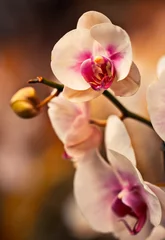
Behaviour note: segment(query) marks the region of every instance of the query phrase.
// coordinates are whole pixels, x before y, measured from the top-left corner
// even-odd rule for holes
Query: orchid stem
[[[90,123],[93,124],[94,124],[100,127],[105,127],[107,123],[107,120],[94,119],[90,119]]]
[[[150,127],[153,128],[153,127],[150,121],[146,119],[141,116],[130,111],[113,96],[109,91],[105,90],[103,93],[103,95],[107,98],[121,111],[122,115],[122,120],[127,119],[125,118],[130,118],[138,121],[145,124]],[[58,92],[62,92],[64,86],[55,82],[48,80],[42,77],[37,77],[36,79],[32,79],[27,82],[30,83],[41,83],[45,85],[50,86],[50,87],[58,89]]]
[[[51,95],[50,95],[43,100],[43,101],[39,103],[37,107],[40,108],[41,108],[47,104],[47,103],[51,101],[51,99],[52,99],[57,96],[59,95],[59,90],[57,90],[57,92]]]
[[[59,92],[62,92],[64,86],[55,82],[48,80],[42,77],[38,77],[35,79],[31,79],[27,82],[30,83],[34,84],[37,83],[41,83],[50,87],[58,89]]]
[[[143,123],[152,128],[153,128],[153,127],[150,121],[146,119],[141,116],[130,111],[119,102],[110,92],[106,90],[106,91],[103,92],[103,95],[107,98],[121,111],[122,115],[122,120],[126,119],[127,118],[131,118]]]

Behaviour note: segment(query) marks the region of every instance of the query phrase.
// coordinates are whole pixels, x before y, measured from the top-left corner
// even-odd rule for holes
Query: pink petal
[[[68,144],[66,144],[65,148],[68,154],[73,157],[77,157],[76,158],[82,155],[84,155],[85,152],[95,148],[99,147],[100,143],[101,143],[102,135],[100,129],[95,126],[90,126],[90,130],[91,134],[90,133],[89,137],[87,132],[85,137],[88,136],[88,138],[86,138],[82,141],[75,145],[74,143],[72,146],[68,140]],[[83,131],[79,131],[79,136],[84,136],[85,134],[85,132],[84,133],[82,128],[81,130]],[[84,129],[85,130],[86,132],[86,129]]]
[[[147,93],[147,97],[148,109],[152,124],[154,128],[154,129],[161,138],[165,141],[165,101],[165,81],[160,81],[154,82],[148,87]],[[164,80],[165,80],[165,71],[164,73]],[[162,78],[163,80],[163,75]]]
[[[89,12],[85,12],[79,19],[77,24],[77,28],[85,28],[89,29],[93,26],[97,24],[103,23],[110,22],[109,18],[108,18],[103,14],[99,12],[95,11],[87,11]]]
[[[48,110],[48,114],[52,125],[56,133],[63,143],[66,143],[67,140],[71,141],[72,138],[72,145],[74,141],[75,142],[77,143],[82,141],[90,135],[91,133],[89,125],[87,116],[88,112],[87,107],[88,109],[88,104],[81,104],[84,106],[79,106],[70,102],[67,100],[61,95],[57,97],[51,100],[51,101],[48,105],[49,109]],[[86,134],[87,132],[87,136],[77,134],[77,129],[73,129],[73,125],[74,123],[76,128],[77,127],[83,129]],[[68,137],[68,133],[69,135],[72,128],[73,131],[72,137]],[[74,134],[77,135],[75,139],[73,138]],[[78,126],[81,122],[82,126]],[[85,130],[87,127],[87,131]]]
[[[137,168],[133,165],[131,161],[127,159],[124,155],[122,155],[119,153],[112,150],[107,149],[107,154],[108,160],[111,164],[113,168],[116,172],[117,175],[118,173],[118,176],[123,187],[127,186],[127,185],[131,187],[135,185],[142,186],[143,188],[144,182],[140,173]]]
[[[143,198],[144,198],[148,207],[150,215],[150,220],[152,224],[156,226],[160,224],[161,218],[161,208],[160,203],[157,197],[145,183],[143,180],[141,175],[137,168],[133,166],[133,164],[126,158],[122,155],[118,153],[111,150],[110,149],[107,153],[109,160],[110,161],[113,168],[116,169],[116,173],[120,174],[117,176],[121,178],[120,183],[123,184],[123,188],[125,186],[131,187],[132,186],[139,186],[141,189],[141,194],[143,194]]]
[[[131,141],[126,128],[124,124],[117,116],[113,115],[109,117],[107,121],[107,124],[105,132],[105,137],[106,149],[115,151],[123,155],[131,161],[133,165],[136,165],[135,153],[131,144]]]
[[[70,125],[68,129],[67,130],[67,135],[65,139],[65,144],[67,144],[67,146],[73,146],[73,145],[81,143],[81,142],[86,140],[92,133],[92,129],[91,126],[86,118],[83,114],[84,113],[80,113],[73,121]]]
[[[130,96],[136,93],[140,86],[140,83],[141,77],[138,69],[134,63],[132,63],[130,71],[127,77],[120,81],[115,80],[112,84],[111,86],[111,90],[113,91],[116,96],[126,96],[124,97]]]
[[[82,102],[89,101],[99,96],[104,92],[102,91],[96,91],[91,88],[90,88],[86,90],[77,91],[67,87],[64,87],[63,94],[63,96],[69,100],[69,101],[74,102]]]
[[[120,187],[119,183],[112,169],[102,158],[98,152],[94,151],[90,151],[85,154],[81,159],[80,157],[77,166],[74,182],[74,191],[77,202],[83,214],[93,229],[102,232],[109,232],[113,230],[115,223],[117,224],[115,215],[111,212],[111,205],[114,195],[115,191]]]
[[[114,63],[117,74],[117,79],[120,80],[124,79],[128,74],[129,73],[132,62],[132,51],[130,39],[127,33],[121,28],[112,24],[113,23],[104,23],[93,26],[90,31],[91,32],[91,36],[102,45],[107,52],[110,58],[113,62]]]
[[[85,60],[91,57],[92,52],[92,48],[94,41],[90,34],[90,32],[86,29],[76,29],[69,32],[62,37],[55,45],[52,51],[52,56],[51,67],[54,74],[59,80],[61,82],[66,86],[72,89],[79,90],[85,90],[89,88],[90,88],[90,86],[84,79],[81,75],[80,70],[81,63]]]
[[[101,141],[102,136],[101,132],[99,128],[89,123],[89,103],[77,104],[70,102],[64,98],[62,94],[55,98],[48,104],[49,106],[48,113],[53,127],[56,133],[63,143],[67,154],[72,157],[77,157],[81,155],[86,151],[92,148],[95,148],[99,146]]]

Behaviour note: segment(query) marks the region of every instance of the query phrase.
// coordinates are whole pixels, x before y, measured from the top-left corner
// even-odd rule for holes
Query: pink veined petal
[[[90,102],[88,101],[84,102],[80,103],[78,101],[76,104],[79,108],[80,110],[83,114],[86,119],[89,119],[90,115]]]
[[[153,225],[156,226],[160,224],[161,218],[161,207],[160,203],[158,199],[151,189],[147,186],[143,180],[141,175],[137,168],[133,166],[133,164],[126,158],[122,155],[118,153],[111,150],[107,151],[107,155],[111,164],[114,169],[116,169],[116,173],[119,173],[119,177],[121,177],[121,184],[131,186],[137,186],[141,187],[142,193],[148,207],[150,216],[150,220]]]
[[[79,19],[77,24],[77,28],[85,28],[89,29],[93,26],[97,24],[109,22],[111,22],[110,19],[103,14],[99,12],[95,11],[87,11],[89,12],[85,12]]]
[[[78,144],[88,139],[91,135],[93,131],[93,128],[91,124],[89,124],[89,119],[87,118],[86,117],[83,112],[80,112],[79,114],[73,121],[70,125],[67,131],[67,135],[65,139],[65,144],[68,146],[72,146],[76,144]]]
[[[164,215],[165,217],[165,192],[160,188],[150,183],[146,182],[146,184],[152,191],[157,197],[159,200],[161,205],[162,211],[162,215]]]
[[[142,186],[143,188],[144,183],[143,179],[140,173],[137,168],[133,165],[131,161],[129,160],[123,155],[119,153],[112,150],[108,150],[107,148],[107,157],[112,166],[119,178],[123,187],[128,185],[128,188],[130,185],[130,187],[135,185],[136,186]]]
[[[103,92],[104,91],[96,91],[94,90],[90,87],[89,89],[80,91],[81,90],[77,91],[67,87],[64,87],[63,94],[63,96],[69,100],[69,101],[74,102],[82,102],[89,101],[95,98],[100,96]]]
[[[53,128],[58,136],[62,142],[65,142],[66,137],[68,129],[75,119],[80,113],[78,108],[77,108],[76,104],[72,104],[72,103],[68,101],[60,95],[59,96],[52,99],[48,104],[48,114]]]
[[[157,66],[157,72],[159,80],[163,79],[161,80],[163,80],[165,75],[165,56],[162,56],[159,60]]]
[[[165,100],[165,81],[158,81],[157,82],[153,82],[148,88],[147,91],[147,98],[148,110],[151,120],[153,126],[158,135],[165,141],[165,104],[164,106]],[[165,80],[165,73],[164,75],[164,80]]]
[[[126,128],[124,124],[117,116],[113,115],[109,117],[107,121],[107,124],[105,132],[105,139],[106,149],[115,151],[123,155],[131,161],[133,165],[136,165],[135,153],[134,152],[129,135]]]
[[[98,24],[94,26],[90,29],[91,36],[102,45],[107,52],[110,58],[113,62],[114,63],[117,75],[117,80],[121,80],[125,78],[128,74],[129,73],[132,62],[132,49],[130,39],[127,33],[121,28],[112,24],[113,23],[101,23],[103,24]]]
[[[74,193],[78,204],[84,216],[87,220],[92,228],[98,231],[103,232],[109,232],[113,230],[116,218],[111,209],[111,204],[113,200],[115,192],[121,187],[112,169],[102,158],[99,153],[94,150],[86,153],[77,163],[77,167],[75,175],[74,184]]]
[[[90,86],[84,79],[81,75],[80,70],[81,63],[85,60],[91,57],[92,51],[91,53],[94,40],[91,36],[89,30],[85,29],[76,29],[69,32],[62,37],[55,45],[52,51],[52,56],[51,67],[54,74],[59,80],[61,82],[66,86],[72,89],[77,90],[85,90],[89,88],[90,88]]]
[[[83,104],[82,103],[83,107],[70,102],[67,100],[60,94],[59,96],[51,100],[48,105],[49,109],[48,108],[48,113],[52,126],[54,129],[56,133],[63,143],[66,143],[69,137],[68,136],[70,129],[73,128],[73,123],[77,127],[79,127],[79,123],[83,125],[81,126],[84,130],[84,132],[90,135],[90,128],[88,122],[88,110],[88,106],[87,104]],[[73,129],[73,134],[71,135],[69,140],[76,141],[76,143],[80,142],[84,140],[84,138],[86,138],[89,136],[79,135],[77,134],[76,129]],[[76,131],[76,137],[74,140],[72,137],[75,133]],[[85,130],[87,128],[88,131]]]
[[[55,98],[48,104],[49,108],[48,112],[52,125],[60,139],[63,141],[66,152],[70,157],[77,157],[85,152],[90,149],[98,147],[101,141],[102,135],[100,129],[93,125],[89,123],[89,103],[77,104],[72,103],[65,99],[62,94]]]
[[[136,93],[140,86],[140,84],[141,78],[140,73],[137,67],[133,62],[130,69],[130,73],[129,71],[128,76],[121,81],[119,81],[115,80],[112,84],[111,86],[111,90],[113,91],[116,96],[126,96],[124,97],[130,96]]]
[[[91,125],[93,126],[90,126],[91,133],[88,137],[88,138],[81,142],[75,145],[70,145],[68,142],[68,145],[66,144],[65,148],[68,154],[76,159],[78,157],[85,154],[85,153],[91,149],[98,148],[101,142],[102,136],[100,129],[95,126]]]

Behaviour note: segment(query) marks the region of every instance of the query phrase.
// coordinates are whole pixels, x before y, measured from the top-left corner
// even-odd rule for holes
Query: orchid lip
[[[112,204],[112,209],[115,214],[116,215],[120,218],[119,221],[122,221],[130,233],[131,235],[135,235],[139,233],[143,227],[146,221],[147,215],[147,206],[145,202],[141,196],[138,189],[135,188],[131,190],[125,189],[123,189],[114,200]],[[136,219],[138,219],[137,220],[133,227],[130,226],[124,218],[124,217],[128,216],[127,215]]]
[[[105,90],[109,88],[113,82],[113,81],[115,77],[115,69],[112,61],[108,58],[101,56],[95,56],[97,57],[93,57],[86,60],[81,64],[80,70],[82,75],[86,81],[90,84],[91,88],[97,91],[101,90]]]

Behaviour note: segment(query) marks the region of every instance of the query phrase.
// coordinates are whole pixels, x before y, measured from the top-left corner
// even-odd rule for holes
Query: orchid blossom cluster
[[[145,181],[137,167],[137,162],[131,140],[123,121],[123,118],[130,117],[152,126],[161,139],[165,142],[165,56],[161,59],[158,65],[158,80],[150,85],[147,92],[147,97],[148,109],[152,124],[148,121],[139,116],[128,111],[119,103],[115,96],[130,96],[136,93],[140,85],[140,74],[138,69],[132,59],[132,51],[130,39],[127,33],[121,28],[112,24],[110,20],[104,15],[98,12],[92,11],[83,14],[79,19],[77,24],[77,28],[65,34],[55,45],[52,52],[51,67],[55,76],[64,86],[39,78],[31,82],[41,82],[56,88],[52,93],[50,98],[45,101],[48,105],[48,114],[53,128],[59,138],[64,143],[65,156],[73,162],[75,167],[74,188],[74,194],[78,205],[85,218],[94,230],[104,233],[111,232],[118,236],[120,232],[126,232],[133,237],[124,239],[138,239],[142,240],[147,239],[159,239],[165,238],[165,230],[162,234],[163,225],[165,218],[165,192],[157,186]],[[90,119],[90,100],[101,95],[102,93],[121,109],[122,113],[127,113],[121,119],[115,115],[111,115],[104,124]],[[20,104],[18,105],[17,95],[11,100],[15,113],[16,111],[20,117],[24,107],[25,97],[23,97]],[[27,98],[32,109],[34,104],[34,99]],[[104,144],[104,154],[102,154],[101,148]],[[42,104],[40,103],[36,109],[40,108]],[[23,117],[28,114],[30,110],[29,109]],[[105,130],[103,135],[103,125]]]

